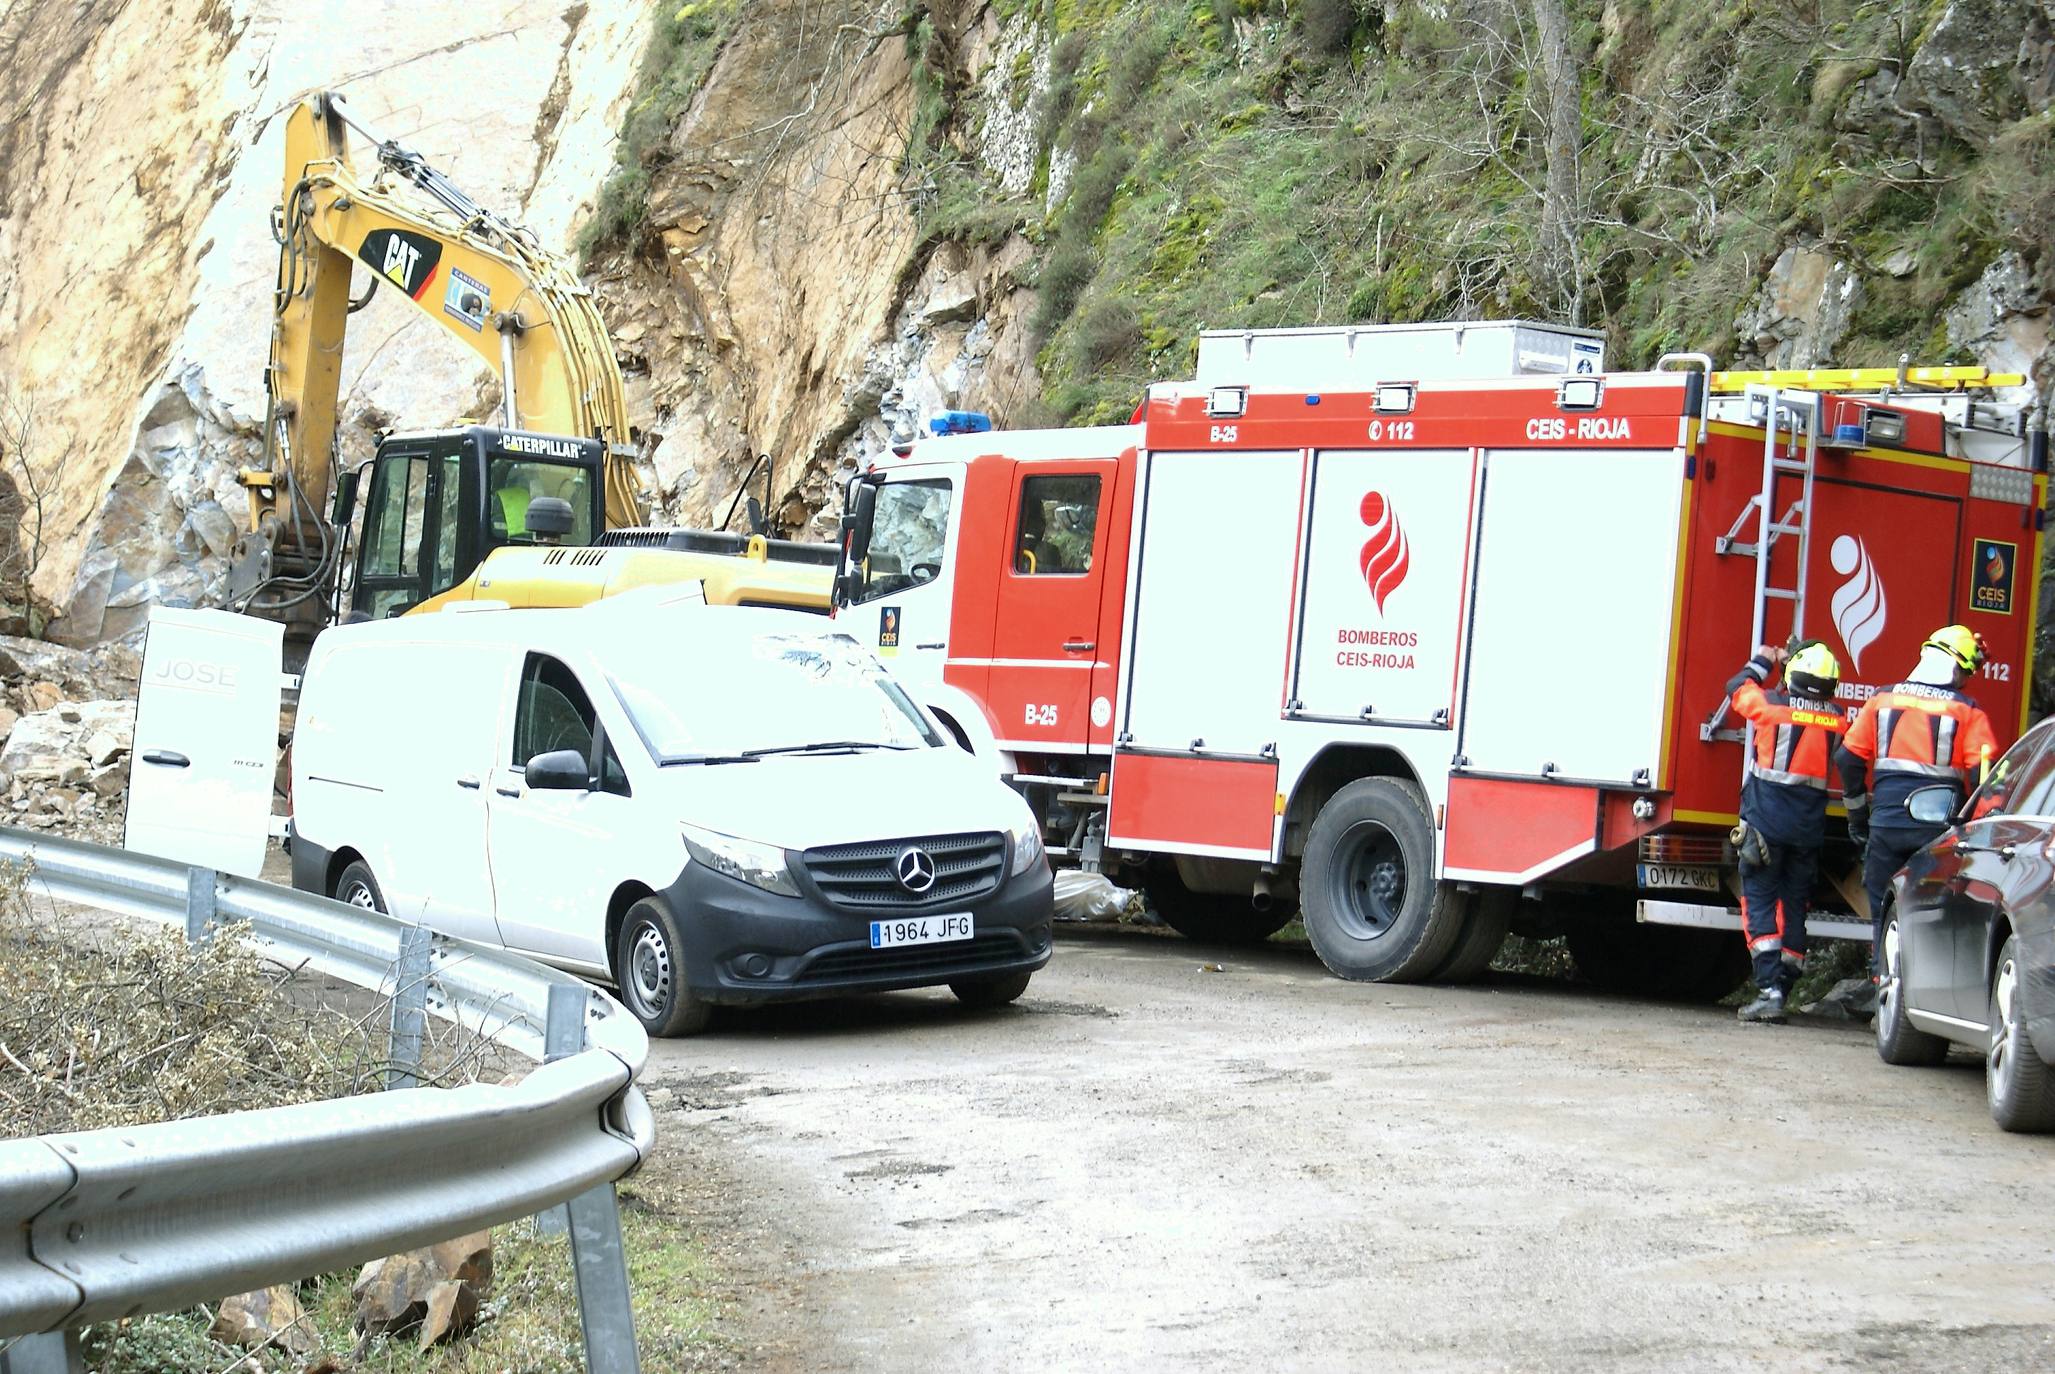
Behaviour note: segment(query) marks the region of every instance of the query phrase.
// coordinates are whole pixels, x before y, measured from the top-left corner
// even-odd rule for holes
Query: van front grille
[[[920,910],[963,905],[995,892],[1003,877],[1007,854],[1006,836],[993,832],[911,838],[826,847],[804,851],[801,857],[808,876],[832,904],[855,910],[885,909]],[[934,883],[924,892],[912,892],[899,881],[899,863],[910,848],[923,851],[933,863]]]

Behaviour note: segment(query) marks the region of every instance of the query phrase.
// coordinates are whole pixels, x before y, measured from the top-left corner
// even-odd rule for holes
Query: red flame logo
[[[1386,599],[1404,580],[1409,568],[1409,542],[1386,498],[1380,492],[1370,491],[1363,497],[1360,508],[1361,521],[1370,529],[1370,536],[1362,547],[1359,558],[1362,574],[1379,614],[1383,616]]]

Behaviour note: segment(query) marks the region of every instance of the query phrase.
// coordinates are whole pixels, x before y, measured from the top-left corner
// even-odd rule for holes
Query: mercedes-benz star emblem
[[[918,847],[909,847],[899,855],[896,865],[896,876],[900,885],[910,893],[919,894],[927,892],[934,884],[936,877],[934,861],[928,853]]]

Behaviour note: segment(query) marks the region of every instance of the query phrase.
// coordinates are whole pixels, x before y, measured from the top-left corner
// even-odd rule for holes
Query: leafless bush
[[[45,552],[45,510],[51,474],[61,469],[70,453],[52,456],[37,452],[39,436],[33,405],[4,384],[0,384],[0,603],[0,618],[13,623],[4,628],[38,637],[48,618],[48,608],[37,605],[32,582]]]
[[[264,956],[232,925],[201,946],[188,945],[180,929],[104,929],[32,908],[28,869],[0,864],[0,1092],[9,1134],[28,1135],[138,1124],[353,1095],[381,1087],[387,1067],[388,1000],[368,994],[327,991]],[[502,1066],[492,1042],[433,1024],[427,1061],[438,1084],[497,1076]]]

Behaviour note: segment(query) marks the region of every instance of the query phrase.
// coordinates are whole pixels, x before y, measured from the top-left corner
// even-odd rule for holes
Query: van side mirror
[[[531,758],[526,765],[525,780],[527,787],[534,790],[557,790],[590,791],[593,783],[586,755],[578,751],[565,749],[541,753]]]
[[[1938,785],[1919,789],[1908,795],[1905,802],[1907,813],[1913,820],[1932,825],[1947,825],[1953,822],[1957,808],[1956,789],[1947,785]]]

